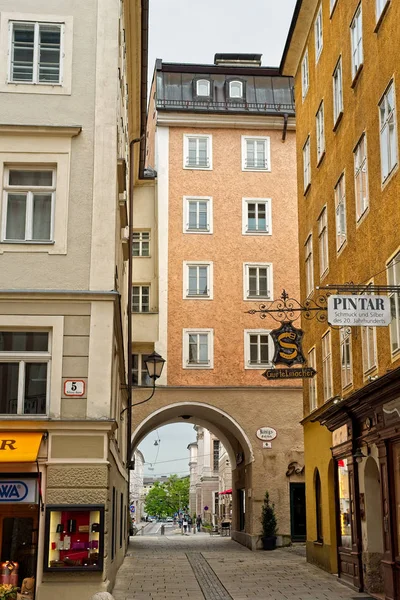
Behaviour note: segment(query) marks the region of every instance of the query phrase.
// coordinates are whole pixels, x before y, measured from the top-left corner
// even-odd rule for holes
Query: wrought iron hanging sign
[[[274,342],[275,348],[275,352],[272,361],[273,365],[282,364],[290,367],[295,364],[304,364],[306,361],[301,347],[303,335],[303,331],[294,327],[291,321],[282,323],[279,329],[272,330],[270,334]]]

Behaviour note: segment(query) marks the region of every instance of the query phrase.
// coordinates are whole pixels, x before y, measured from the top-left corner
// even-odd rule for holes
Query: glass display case
[[[46,521],[44,571],[58,571],[62,570],[75,571],[101,571],[103,567],[104,525],[104,505],[54,505],[46,507]]]

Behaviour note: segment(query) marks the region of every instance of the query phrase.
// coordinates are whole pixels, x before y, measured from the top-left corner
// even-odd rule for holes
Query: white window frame
[[[333,82],[333,112],[334,110],[333,118],[334,126],[343,113],[343,90],[342,67],[342,57],[340,56],[332,76]]]
[[[183,157],[183,168],[186,170],[212,170],[212,134],[183,134],[183,144],[184,148]],[[208,165],[204,166],[188,165],[189,151],[189,139],[192,138],[203,139],[207,139],[207,155]]]
[[[183,299],[196,300],[213,300],[213,261],[183,261]],[[189,294],[189,267],[207,267],[207,294]]]
[[[329,269],[329,254],[328,231],[328,223],[327,206],[325,205],[320,214],[317,221],[318,225],[319,256],[320,274],[321,279],[325,276]]]
[[[330,0],[330,15],[331,17],[334,10],[337,3],[337,0]]]
[[[211,84],[210,80],[206,79],[197,79],[196,82],[196,96],[201,97],[209,98],[211,93]],[[207,86],[207,92],[208,93],[204,94],[199,93],[199,86],[205,84],[206,82]]]
[[[317,373],[315,376],[309,379],[309,411],[311,412],[315,410],[318,406],[317,383]],[[309,350],[308,355],[308,361],[307,366],[315,370],[316,372],[316,350],[315,346]]]
[[[244,300],[248,301],[267,300],[273,300],[273,267],[272,263],[259,263],[247,262],[243,266]],[[249,268],[267,268],[267,295],[261,296],[250,296],[249,293],[250,282],[249,279]]]
[[[152,352],[152,350],[146,351],[141,350],[141,351],[132,350],[132,357],[137,355],[138,359],[138,367],[137,371],[138,379],[138,384],[134,384],[132,379],[132,384],[135,388],[138,387],[149,387],[153,385],[152,380],[148,376],[146,367],[144,363],[144,357],[149,356]],[[149,383],[144,384],[140,383],[142,380],[143,374],[148,377]],[[132,371],[131,378],[133,373],[133,359],[132,362]]]
[[[396,99],[395,94],[394,81],[392,80],[386,89],[379,103],[380,135],[381,168],[382,182],[383,184],[388,179],[398,164],[398,148],[397,129],[396,106]],[[388,111],[388,106],[387,97],[391,91],[393,95],[393,106],[392,110]],[[384,164],[382,160],[382,157],[385,152],[387,159],[388,172],[384,173]],[[391,122],[394,132],[393,147],[391,143],[390,130]],[[385,115],[384,121],[382,118],[382,104]]]
[[[376,22],[378,22],[386,6],[390,1],[391,0],[376,0]]]
[[[308,49],[306,49],[303,58],[301,65],[302,85],[302,98],[304,102],[304,100],[307,94],[309,87],[309,68]]]
[[[356,212],[356,220],[358,223],[367,211],[369,207],[369,196],[368,173],[367,146],[367,141],[365,132],[364,131],[354,150],[354,168]],[[363,173],[365,173],[365,191],[362,185],[363,177]]]
[[[72,90],[72,70],[73,48],[73,17],[69,16],[35,13],[21,13],[1,12],[0,17],[0,31],[8,33],[0,37],[0,54],[3,60],[0,61],[0,92],[61,95],[70,95]],[[48,83],[17,82],[11,81],[12,35],[12,22],[31,23],[36,23],[46,25],[61,25],[63,30],[61,37],[60,83]]]
[[[229,98],[232,99],[243,99],[243,82],[239,80],[233,80],[229,82]],[[232,95],[232,88],[233,84],[241,86],[240,87],[240,94],[238,95]]]
[[[335,204],[336,235],[336,248],[338,252],[341,250],[347,239],[347,228],[346,205],[346,188],[345,173],[343,172],[340,177],[334,188]]]
[[[272,364],[272,360],[274,355],[274,343],[272,338],[270,335],[270,330],[264,329],[250,329],[244,331],[244,350],[245,364],[244,366],[246,370],[258,370],[266,368]],[[268,336],[268,361],[264,362],[250,363],[250,335],[262,336]],[[258,353],[260,358],[260,342],[258,339]]]
[[[398,354],[400,350],[400,295],[393,292],[389,292],[392,318],[389,326],[390,334],[390,341],[391,355],[393,356]],[[400,273],[398,278],[395,270],[400,270],[400,258],[400,252],[398,251],[387,264],[387,275],[388,285],[393,286],[400,286]]]
[[[352,75],[353,81],[363,64],[363,39],[362,16],[362,8],[361,1],[357,8],[351,23],[350,26],[351,48],[351,59]]]
[[[64,37],[64,23],[60,22],[47,23],[42,21],[28,22],[15,19],[9,22],[10,36],[9,69],[8,81],[13,84],[36,85],[58,86],[62,84],[63,77]],[[59,73],[59,77],[58,81],[52,82],[47,81],[43,82],[39,80],[39,39],[40,27],[53,26],[60,29],[60,50]],[[12,70],[14,49],[13,40],[14,26],[18,24],[23,25],[33,25],[34,31],[33,64],[32,81],[23,80],[23,81],[13,79],[13,68]]]
[[[271,198],[242,198],[242,235],[272,235],[272,202]],[[258,229],[254,230],[250,230],[248,226],[248,208],[249,204],[263,205],[265,206],[266,222],[266,230]],[[258,210],[256,207],[257,217],[258,221]]]
[[[341,371],[341,375],[342,389],[349,387],[353,382],[353,369],[352,346],[352,336],[350,327],[340,327],[340,349]]]
[[[310,136],[309,134],[303,147],[303,180],[304,192],[306,192],[308,188],[311,183],[311,164],[310,141]]]
[[[138,234],[139,238],[137,239],[132,238],[132,254],[134,258],[151,258],[151,232],[148,230],[133,230],[133,236]],[[139,251],[138,255],[133,254],[133,245],[138,243]],[[148,248],[149,252],[148,254],[143,254],[143,243],[148,244]],[[148,239],[143,239],[143,234],[148,235]]]
[[[362,353],[363,371],[364,375],[368,374],[372,371],[376,370],[377,366],[377,356],[376,333],[376,327],[361,327]],[[372,356],[370,352],[371,344],[372,346]],[[372,341],[372,344],[369,343]]]
[[[32,244],[36,245],[51,244],[54,242],[54,223],[55,201],[57,185],[57,171],[54,165],[49,165],[35,166],[27,164],[7,164],[4,169],[3,182],[3,200],[1,241],[8,244]],[[7,230],[8,193],[18,193],[26,194],[25,240],[6,238]],[[33,207],[33,197],[35,193],[42,193],[51,194],[50,238],[47,240],[36,240],[32,239]],[[14,170],[33,171],[31,172],[44,171],[52,171],[52,186],[10,186],[8,183],[10,171]]]
[[[316,130],[317,152],[317,164],[319,163],[323,156],[325,152],[325,135],[324,130],[325,132],[324,125],[324,103],[322,100],[316,114]]]
[[[313,254],[313,245],[312,232],[308,236],[304,245],[305,247],[305,274],[306,292],[306,296],[309,297],[314,290],[314,277]]]
[[[183,233],[192,234],[213,234],[213,198],[209,196],[183,196]],[[189,229],[189,207],[191,202],[205,202],[207,210],[207,225],[206,229]]]
[[[322,1],[321,3],[315,20],[314,27],[315,43],[315,47],[316,63],[318,63],[323,47],[323,33],[322,10]]]
[[[148,283],[133,283],[132,286],[131,296],[132,308],[132,313],[135,314],[149,314],[151,311],[151,285]],[[136,287],[140,288],[139,289],[139,310],[134,312],[133,307],[133,289]],[[143,311],[143,288],[148,288],[149,307],[149,311]]]
[[[48,416],[50,391],[50,384],[51,346],[51,330],[43,329],[24,329],[22,330],[8,329],[1,327],[1,331],[8,331],[12,333],[48,333],[48,351],[24,351],[20,352],[16,351],[12,352],[6,351],[0,353],[0,363],[15,363],[19,365],[18,374],[18,388],[17,409],[17,413],[2,413],[1,416],[16,417],[28,417],[32,418]],[[24,414],[25,367],[28,363],[42,363],[47,365],[46,382],[46,400],[44,413],[34,413]]]
[[[242,145],[242,171],[259,172],[271,172],[270,142],[270,136],[254,136],[242,135],[241,137]],[[247,141],[253,141],[257,142],[264,141],[265,162],[264,167],[246,167],[247,159]]]
[[[322,355],[323,377],[324,402],[328,401],[333,395],[333,388],[332,365],[332,353],[331,334],[331,330],[327,330],[323,335],[321,339]]]
[[[211,328],[192,328],[190,329],[183,329],[183,369],[203,370],[205,369],[209,370],[214,368],[214,351],[213,346],[214,330]],[[189,334],[207,334],[208,338],[208,345],[207,349],[208,353],[208,364],[189,364]]]

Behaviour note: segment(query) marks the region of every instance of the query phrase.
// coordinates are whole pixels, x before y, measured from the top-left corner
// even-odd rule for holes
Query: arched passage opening
[[[215,435],[221,442],[227,451],[232,469],[232,538],[248,545],[252,535],[253,509],[251,499],[252,481],[252,465],[254,458],[252,445],[246,433],[237,421],[221,409],[199,402],[178,402],[153,411],[138,424],[132,435],[132,451],[134,452],[142,440],[150,433],[160,427],[172,423],[189,423],[203,427]]]

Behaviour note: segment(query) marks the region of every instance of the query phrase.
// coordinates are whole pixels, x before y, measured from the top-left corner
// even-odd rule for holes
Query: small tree
[[[264,504],[262,508],[261,520],[263,532],[263,537],[272,537],[276,536],[277,530],[277,519],[276,519],[274,503],[271,503],[268,491],[265,493]]]

